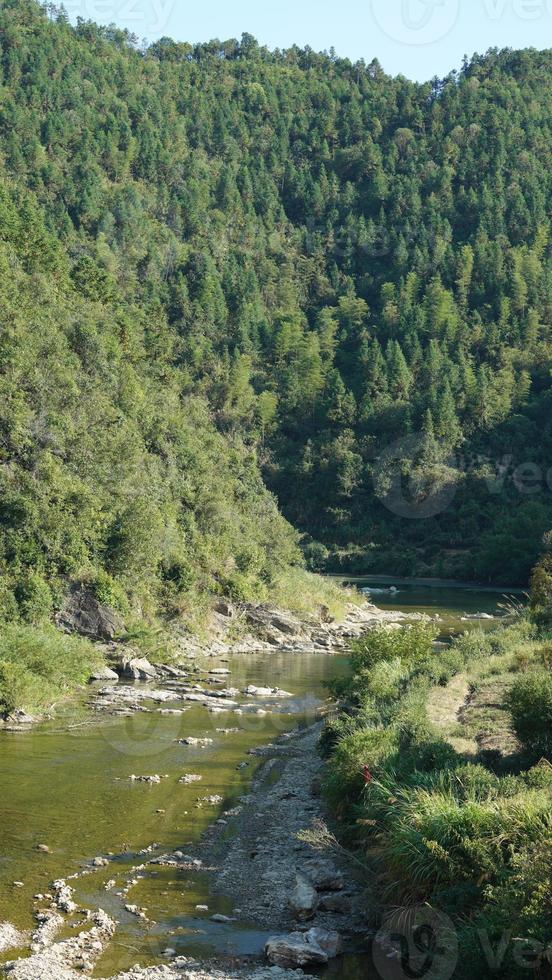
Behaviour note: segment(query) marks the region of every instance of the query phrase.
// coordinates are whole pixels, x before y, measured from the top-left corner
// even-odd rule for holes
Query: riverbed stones
[[[8,727],[14,726],[15,730],[20,728],[23,729],[31,726],[37,722],[37,718],[20,709],[16,709],[7,716],[6,720],[6,724]]]
[[[296,877],[296,882],[289,899],[289,904],[294,917],[298,921],[303,922],[313,918],[318,906],[319,900],[318,894],[307,878],[299,874]]]
[[[213,744],[213,739],[206,737],[201,738],[190,736],[183,739],[178,740],[181,744],[186,745],[192,747],[199,747],[203,748]]]
[[[74,890],[62,878],[53,882],[52,888],[54,895],[54,900],[55,904],[60,911],[71,914],[77,910],[77,906],[73,899]]]
[[[258,687],[254,685],[248,685],[243,692],[246,696],[255,697],[271,698],[274,697],[292,697],[291,693],[282,690],[277,688]]]
[[[25,941],[25,936],[9,923],[5,922],[0,924],[0,953],[23,946]]]
[[[201,781],[203,777],[198,774],[185,774],[179,779],[179,783],[186,785],[193,784],[193,783]]]

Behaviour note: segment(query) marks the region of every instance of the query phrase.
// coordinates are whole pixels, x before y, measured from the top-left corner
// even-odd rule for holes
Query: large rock
[[[268,960],[271,965],[286,967],[301,967],[311,965],[323,965],[328,963],[329,957],[328,953],[315,942],[309,941],[306,936],[300,933],[292,933],[288,935],[272,937],[266,942],[265,951]]]
[[[225,599],[220,599],[216,601],[214,608],[216,612],[225,617],[230,618],[234,618],[235,614],[235,608],[231,602]]]
[[[123,657],[120,664],[120,673],[126,679],[148,681],[156,678],[157,674],[157,670],[146,658],[134,657]]]
[[[336,931],[313,927],[304,934],[304,938],[308,944],[315,945],[322,949],[330,959],[336,957],[341,951],[341,940],[339,935]]]
[[[299,620],[276,609],[262,605],[257,606],[248,606],[246,610],[246,620],[259,630],[276,630],[289,636],[297,636],[299,637],[303,635],[303,627]]]
[[[56,620],[58,626],[64,630],[81,634],[95,640],[111,641],[123,631],[123,621],[116,612],[108,606],[102,605],[91,591],[84,586],[78,586],[67,597],[63,607],[57,615]]]
[[[90,678],[91,681],[118,681],[119,675],[113,670],[106,666],[96,669],[92,674]]]
[[[317,892],[307,879],[300,875],[296,876],[296,884],[289,898],[289,904],[295,919],[298,921],[307,921],[313,917],[317,909],[319,901],[319,897]]]

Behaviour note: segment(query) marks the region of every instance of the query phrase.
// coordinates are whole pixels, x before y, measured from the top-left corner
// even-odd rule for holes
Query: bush
[[[390,629],[380,628],[369,631],[352,645],[352,664],[354,672],[373,667],[379,663],[400,659],[406,663],[413,664],[426,657],[431,653],[434,640],[438,634],[438,630],[434,624],[421,621],[414,624],[408,629]]]
[[[53,599],[51,590],[47,582],[38,573],[30,572],[19,580],[15,589],[15,597],[17,601],[22,619],[28,623],[37,624],[46,620],[51,616],[53,607]]]
[[[124,613],[128,612],[128,601],[123,588],[113,577],[103,570],[100,570],[96,575],[91,584],[94,593],[98,601],[102,604]]]
[[[517,737],[531,758],[537,759],[541,757],[552,758],[552,674],[542,670],[518,677],[508,694],[507,704],[511,712],[514,727]]]
[[[321,543],[316,541],[312,541],[305,545],[303,552],[307,567],[312,572],[319,572],[324,571],[327,566],[330,553],[327,547]]]

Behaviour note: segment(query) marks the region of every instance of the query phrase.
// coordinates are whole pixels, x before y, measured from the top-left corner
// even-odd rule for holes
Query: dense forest
[[[504,50],[475,56],[446,78],[421,84],[387,76],[376,61],[355,63],[306,48],[269,52],[250,36],[192,46],[163,39],[145,48],[126,32],[81,20],[73,27],[62,9],[28,0],[3,0],[0,9],[0,386],[0,559],[3,615],[32,618],[52,609],[67,578],[89,575],[103,597],[124,603],[130,593],[172,609],[208,589],[251,599],[268,589],[279,569],[300,561],[299,541],[311,568],[435,574],[524,584],[552,520],[552,278],[551,206],[552,52]],[[397,473],[403,474],[406,508],[394,506]]]

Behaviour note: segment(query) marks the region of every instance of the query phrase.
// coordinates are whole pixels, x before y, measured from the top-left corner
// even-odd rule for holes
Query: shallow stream
[[[207,874],[148,867],[139,883],[123,899],[115,894],[134,867],[153,855],[136,856],[155,842],[162,852],[193,845],[208,825],[245,793],[259,759],[248,755],[249,749],[269,742],[292,727],[310,723],[327,694],[326,682],[348,669],[343,655],[262,653],[198,663],[197,682],[206,684],[209,670],[222,666],[232,671],[224,683],[241,689],[248,684],[283,688],[294,696],[267,704],[268,714],[211,714],[202,706],[191,705],[182,715],[162,715],[155,704],[144,702],[150,711],[120,718],[92,712],[85,703],[67,706],[61,716],[26,733],[0,733],[0,919],[25,929],[33,926],[33,895],[46,892],[54,878],[68,878],[97,856],[111,855],[109,866],[75,881],[77,903],[103,908],[120,922],[113,944],[98,965],[95,976],[108,976],[139,961],[143,965],[161,962],[167,946],[184,955],[196,956],[257,954],[269,935],[243,921],[220,925],[209,921],[212,913],[232,911],[225,899],[210,893]],[[461,621],[463,613],[496,612],[501,596],[495,593],[397,585],[398,592],[373,592],[373,601],[381,607],[441,615],[444,633],[481,625],[475,621]],[[352,956],[326,972],[325,976],[370,980],[370,965]],[[203,748],[181,745],[177,740],[190,735],[213,738],[213,743]],[[125,910],[125,902],[147,908],[149,925]],[[162,775],[158,785],[131,782],[132,775]],[[221,795],[223,804],[197,806],[198,796]],[[178,781],[187,772],[203,776],[201,782],[185,786]],[[105,891],[107,879],[117,879],[117,887]],[[47,844],[50,854],[38,853],[37,844]],[[196,905],[208,905],[209,912],[197,911]],[[355,580],[364,588],[373,580]],[[239,728],[228,735],[216,730]]]

